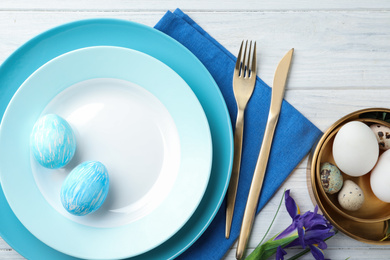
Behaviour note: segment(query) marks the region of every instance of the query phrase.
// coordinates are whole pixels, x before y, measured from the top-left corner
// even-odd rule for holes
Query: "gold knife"
[[[238,242],[236,254],[236,259],[241,259],[246,248],[253,224],[261,190],[265,174],[270,151],[275,129],[277,124],[285,91],[285,87],[294,49],[290,49],[285,55],[279,63],[275,72],[273,84],[270,108],[261,148],[257,161],[250,188],[247,203],[245,209]]]

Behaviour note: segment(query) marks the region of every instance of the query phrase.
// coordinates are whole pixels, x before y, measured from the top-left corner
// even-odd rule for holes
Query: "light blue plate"
[[[3,191],[12,210],[25,227],[40,240],[57,250],[73,256],[88,259],[120,259],[138,255],[158,246],[178,231],[187,221],[200,203],[208,183],[211,169],[212,151],[211,138],[207,119],[201,106],[195,95],[182,78],[162,62],[146,54],[123,47],[102,46],[79,49],[62,55],[48,62],[33,73],[21,86],[12,99],[4,114],[0,130],[0,174]],[[118,227],[101,228],[85,225],[70,221],[42,197],[42,187],[36,183],[30,161],[30,135],[34,125],[47,105],[60,93],[81,82],[98,78],[123,80],[139,85],[132,87],[123,86],[119,90],[126,89],[135,96],[141,87],[160,101],[173,119],[171,130],[160,130],[156,135],[163,135],[165,131],[168,136],[163,136],[165,142],[170,142],[170,136],[178,134],[179,146],[178,166],[170,170],[178,173],[163,173],[163,167],[171,163],[168,156],[175,151],[167,150],[164,155],[164,165],[157,169],[160,175],[153,185],[154,190],[143,196],[142,200],[153,193],[143,207],[149,212],[134,220],[130,213],[111,213],[110,209],[101,218],[108,222],[116,222],[119,214],[122,218],[132,218]],[[126,181],[126,171],[142,172],[142,168],[132,169],[128,166],[116,172],[116,177]],[[115,165],[115,160],[110,159],[110,153],[105,153],[104,148],[102,157],[103,163],[110,162]],[[129,118],[117,118],[130,124],[135,115],[144,113],[139,110],[133,117],[129,113]],[[138,155],[137,160],[145,160],[150,165],[155,162],[154,158],[143,158]],[[117,149],[115,150],[123,160],[133,160]],[[45,172],[42,174],[64,174],[65,168],[58,172]],[[147,151],[142,152],[143,144],[138,144],[138,152],[147,155]],[[145,129],[137,139],[157,137],[141,136],[149,129]],[[73,100],[78,94],[78,88],[73,88]],[[117,194],[116,197],[131,196],[130,192],[123,194]],[[135,122],[132,128],[146,127]],[[99,137],[112,139],[105,130],[106,134]],[[87,130],[94,132],[99,130],[94,128]],[[110,147],[111,143],[107,141],[105,147]],[[95,88],[90,88],[90,97]],[[133,178],[142,178],[135,173]],[[118,90],[112,86],[111,92]],[[113,116],[117,116],[121,111],[117,111]],[[98,102],[93,99],[86,102]],[[61,102],[58,106],[67,106]],[[82,103],[83,107],[91,103]],[[161,198],[157,205],[152,205]],[[131,137],[123,136],[123,140]],[[92,149],[102,149],[96,146]],[[57,196],[55,192],[51,197]]]
[[[160,258],[165,259],[176,257],[192,245],[208,226],[214,217],[220,206],[224,197],[230,176],[233,149],[231,124],[225,103],[217,86],[209,73],[196,57],[180,44],[165,34],[146,26],[121,20],[105,19],[94,19],[76,22],[57,27],[34,38],[21,47],[4,62],[0,69],[0,86],[2,86],[0,98],[0,113],[3,114],[8,103],[21,84],[37,69],[48,61],[66,52],[85,47],[102,45],[117,46],[134,49],[150,55],[165,63],[178,73],[192,89],[202,105],[209,122],[213,146],[213,162],[210,180],[203,199],[194,214],[179,232],[167,241],[151,251],[130,259]],[[0,196],[0,234],[7,243],[28,259],[72,259],[72,257],[52,249],[33,236],[18,220],[10,208],[1,191]]]

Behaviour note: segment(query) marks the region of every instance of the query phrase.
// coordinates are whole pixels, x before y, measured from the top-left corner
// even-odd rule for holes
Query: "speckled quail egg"
[[[320,172],[320,176],[322,187],[323,187],[325,192],[329,194],[333,194],[339,192],[343,185],[343,177],[339,169],[334,165],[328,162],[326,162],[321,165]]]
[[[379,146],[380,149],[383,150],[388,150],[390,147],[390,128],[386,126],[379,124],[374,124],[370,126],[371,129],[374,133],[377,139]]]
[[[350,180],[346,180],[344,183],[343,187],[340,191],[338,195],[338,201],[341,207],[347,210],[351,211],[355,211],[361,208],[364,202],[364,194],[362,190],[357,184]]]

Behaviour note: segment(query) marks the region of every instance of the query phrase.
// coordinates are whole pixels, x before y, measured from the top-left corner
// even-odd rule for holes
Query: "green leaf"
[[[288,237],[276,240],[275,241],[271,239],[256,248],[245,260],[264,260],[268,258],[276,253],[278,247],[281,246],[282,248],[286,246],[296,239],[298,238],[298,233],[293,234],[295,235],[288,236]]]
[[[383,121],[388,122],[390,123],[390,114],[386,112],[366,112],[368,113],[364,113],[360,115],[359,114],[359,118],[369,118],[378,119]]]
[[[360,115],[359,114],[359,118],[373,118],[377,119],[378,117],[378,112],[366,112],[368,113],[364,113]]]

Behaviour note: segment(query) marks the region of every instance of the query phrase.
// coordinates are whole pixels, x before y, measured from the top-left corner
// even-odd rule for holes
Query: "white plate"
[[[8,106],[2,122],[0,136],[0,149],[1,179],[5,195],[15,214],[31,233],[48,245],[64,253],[78,257],[91,259],[124,258],[137,255],[156,247],[177,232],[188,220],[201,200],[209,179],[211,163],[211,139],[207,121],[201,106],[189,87],[176,73],[159,61],[139,52],[117,47],[91,47],[67,53],[49,62],[36,71],[19,89]],[[100,160],[108,167],[111,181],[110,192],[102,209],[86,217],[73,217],[62,209],[59,200],[59,191],[62,181],[74,166],[85,160]],[[30,156],[29,145],[29,136],[33,125],[39,116],[50,112],[54,112],[67,119],[75,130],[78,148],[75,156],[70,165],[60,170],[48,170],[36,164]]]
[[[78,223],[98,227],[111,227],[122,226],[145,216],[158,207],[171,190],[179,172],[180,160],[180,141],[176,126],[169,112],[161,102],[150,92],[139,86],[127,81],[115,79],[99,79],[85,80],[68,88],[56,96],[46,107],[42,114],[54,113],[61,116],[69,122],[76,135],[77,152],[71,162],[65,168],[56,170],[44,168],[31,156],[32,171],[39,189],[51,206],[65,216]],[[81,217],[70,214],[63,207],[59,196],[62,184],[70,171],[79,164],[91,160],[96,160],[101,162],[108,168],[110,181],[110,190],[105,202],[100,210],[95,213]]]

